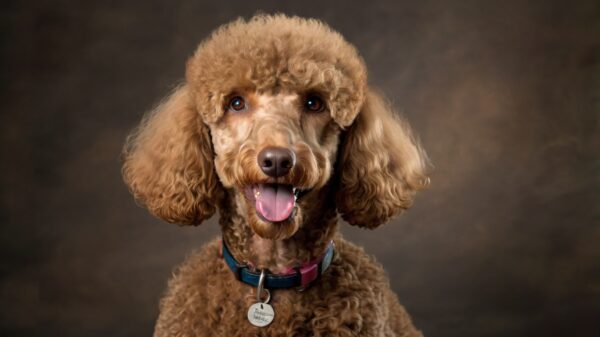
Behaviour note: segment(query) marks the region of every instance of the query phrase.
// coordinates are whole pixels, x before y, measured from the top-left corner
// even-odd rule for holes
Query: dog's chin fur
[[[254,206],[251,202],[244,198],[246,212],[245,213],[246,220],[253,232],[262,238],[273,240],[283,240],[291,238],[298,230],[302,221],[302,211],[298,204],[296,205],[292,216],[284,221],[275,223],[263,220],[258,215]]]

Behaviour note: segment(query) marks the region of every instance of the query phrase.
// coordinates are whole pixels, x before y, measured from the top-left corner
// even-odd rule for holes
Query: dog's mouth
[[[265,184],[256,184],[247,186],[244,191],[246,196],[250,203],[254,203],[256,214],[264,221],[275,223],[288,221],[293,218],[295,211],[298,198],[305,194],[307,190],[301,190],[291,185],[270,183]]]

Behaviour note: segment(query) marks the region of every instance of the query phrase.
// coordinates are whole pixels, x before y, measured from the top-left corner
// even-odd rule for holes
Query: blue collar
[[[298,288],[303,289],[307,287],[326,271],[330,265],[333,257],[334,249],[334,242],[330,241],[325,254],[320,260],[301,267],[295,268],[292,272],[284,274],[273,274],[269,272],[265,273],[264,288],[268,289],[277,288]],[[224,240],[222,242],[223,252],[223,256],[226,263],[233,272],[237,279],[254,287],[258,287],[260,275],[260,271],[256,272],[250,270],[248,266],[239,264],[232,255],[227,246]]]

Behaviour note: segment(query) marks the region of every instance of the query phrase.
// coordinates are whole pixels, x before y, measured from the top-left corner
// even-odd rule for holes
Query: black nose
[[[288,149],[279,147],[265,147],[258,155],[258,163],[264,173],[272,177],[280,177],[286,175],[295,164],[295,156],[294,152]]]

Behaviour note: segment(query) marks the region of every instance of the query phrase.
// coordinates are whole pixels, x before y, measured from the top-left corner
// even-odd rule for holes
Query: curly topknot
[[[207,122],[215,122],[222,114],[221,103],[232,87],[240,89],[251,88],[258,91],[267,91],[285,88],[292,90],[314,90],[325,94],[327,101],[334,103],[330,106],[333,118],[342,126],[347,126],[352,122],[364,100],[366,85],[366,69],[362,60],[353,46],[346,42],[342,36],[318,20],[280,15],[269,16],[261,15],[246,21],[239,19],[218,29],[204,42],[198,48],[187,64],[187,81],[192,86],[199,109]]]

